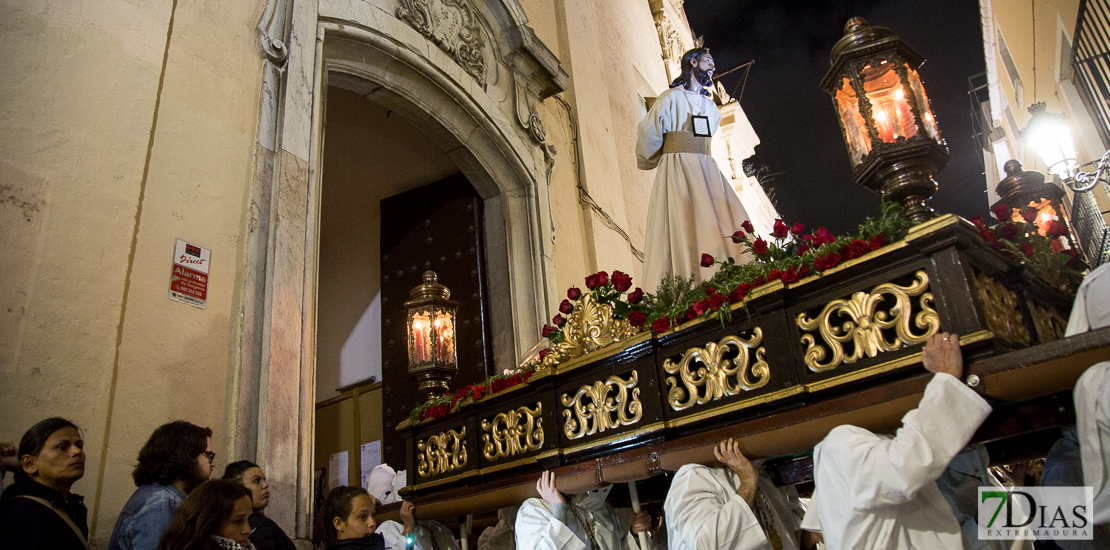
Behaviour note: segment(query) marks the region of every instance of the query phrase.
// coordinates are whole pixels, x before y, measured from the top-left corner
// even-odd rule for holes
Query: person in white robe
[[[844,425],[834,428],[815,449],[813,454],[815,490],[802,528],[821,531],[829,550],[858,549],[961,548],[963,544],[961,527],[936,482],[950,462],[968,443],[976,430],[992,411],[989,403],[962,383],[963,363],[957,336],[941,333],[930,338],[923,351],[922,358],[925,368],[934,373],[917,408],[903,416],[902,426],[892,438],[879,436],[859,427]]]
[[[477,543],[478,550],[516,550],[514,528],[519,507],[515,506],[500,508],[498,512],[499,520],[497,524],[484,530],[479,537]]]
[[[754,511],[758,492],[759,477],[751,463],[741,452],[737,441],[729,439],[714,447],[714,456],[726,467],[711,467],[699,464],[687,464],[682,466],[675,475],[664,503],[669,550],[771,550],[772,546]]]
[[[385,550],[406,550],[406,537],[412,536],[414,550],[452,550],[460,548],[451,531],[437,521],[415,519],[415,505],[409,502],[403,502],[400,512],[402,523],[390,520],[379,523],[376,532],[383,536]],[[366,489],[380,504],[390,504],[399,501],[395,488],[397,474],[389,465],[381,464],[373,469],[367,478]]]
[[[712,136],[720,126],[720,111],[706,89],[712,86],[713,60],[707,49],[699,48],[685,53],[682,58],[683,74],[659,96],[638,128],[637,151],[638,167],[643,170],[658,169],[648,207],[643,277],[645,290],[655,291],[667,274],[684,277],[694,276],[695,284],[712,276],[715,270],[701,267],[702,254],[707,253],[719,261],[732,257],[742,264],[742,248],[729,238],[749,217],[736,193],[712,156],[710,150]]]
[[[1101,362],[1090,367],[1080,376],[1073,393],[1084,484],[1094,488],[1094,521],[1096,525],[1110,523],[1110,476],[1108,472],[1110,461],[1110,362]],[[1077,292],[1065,335],[1071,336],[1110,325],[1110,263],[1098,267],[1086,277]]]
[[[529,498],[521,506],[517,513],[515,527],[517,548],[532,550],[639,550],[633,539],[639,532],[649,530],[651,522],[650,514],[645,511],[630,515],[627,509],[615,510],[606,502],[611,486],[583,493],[570,495],[569,499],[556,488],[555,473],[549,471],[542,473],[536,488],[542,498]]]

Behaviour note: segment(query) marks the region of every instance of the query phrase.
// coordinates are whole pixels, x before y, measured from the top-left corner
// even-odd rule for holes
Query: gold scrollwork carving
[[[463,469],[467,462],[467,452],[465,442],[467,427],[463,426],[460,431],[450,430],[431,436],[426,440],[420,440],[417,445],[418,453],[418,472],[421,477],[429,477],[452,471]]]
[[[667,376],[666,381],[669,388],[667,400],[673,411],[679,411],[726,397],[736,395],[765,386],[771,377],[769,367],[764,359],[765,349],[762,345],[762,331],[760,327],[754,327],[751,338],[745,339],[735,335],[726,336],[716,343],[710,342],[703,348],[691,348],[686,351],[680,361],[676,362],[669,358],[664,361],[664,369],[669,374],[679,374],[679,377]],[[730,349],[737,349],[737,356],[731,359],[724,358]],[[696,361],[703,365],[696,367]],[[755,350],[753,355],[749,350]]]
[[[1044,343],[1064,338],[1067,324],[1067,319],[1063,318],[1054,307],[1043,306],[1035,302],[1030,303],[1034,321],[1041,343]]]
[[[523,406],[498,414],[491,419],[482,419],[481,426],[483,432],[483,453],[486,460],[495,461],[502,458],[539,450],[544,442],[544,434],[542,424],[542,402],[537,402],[534,409]]]
[[[856,292],[848,299],[837,299],[826,304],[820,313],[812,319],[804,312],[797,314],[796,325],[807,334],[801,335],[801,341],[806,347],[804,361],[812,372],[822,372],[868,357],[922,343],[938,332],[940,325],[939,318],[933,307],[933,294],[928,292],[929,280],[925,271],[921,270],[915,273],[915,280],[907,287],[888,282],[876,286],[869,292]],[[919,297],[920,312],[913,316],[913,297]],[[896,337],[889,341],[883,333],[887,329],[893,329]],[[886,310],[878,309],[893,298],[894,304]],[[820,332],[821,344],[812,333],[816,330]],[[845,344],[851,344],[851,352],[845,352]],[[915,328],[923,332],[915,334]],[[833,324],[842,320],[838,327]]]
[[[643,412],[639,398],[638,377],[637,371],[632,371],[630,377],[626,380],[614,375],[603,381],[599,381],[580,387],[572,398],[569,393],[564,393],[561,398],[563,406],[568,408],[563,411],[564,422],[564,433],[568,439],[575,439],[612,429],[637,423],[641,420]]]
[[[1000,337],[1013,343],[1028,346],[1031,342],[1029,333],[1023,321],[1023,316],[1018,306],[1019,302],[1017,294],[998,281],[982,272],[976,271],[975,276],[976,287],[983,310],[988,329]]]
[[[550,351],[543,361],[543,367],[553,367],[563,362],[583,355],[615,342],[622,341],[640,332],[640,328],[630,326],[627,320],[614,318],[612,305],[596,303],[591,294],[585,294],[574,307],[562,329],[564,340],[550,347]]]

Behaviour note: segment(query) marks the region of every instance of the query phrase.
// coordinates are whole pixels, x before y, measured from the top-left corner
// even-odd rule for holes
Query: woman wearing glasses
[[[114,527],[108,550],[156,550],[161,536],[187,495],[211,476],[215,454],[212,450],[211,429],[194,425],[185,421],[175,421],[161,426],[155,430],[140,452],[133,476],[137,488],[125,505]]]

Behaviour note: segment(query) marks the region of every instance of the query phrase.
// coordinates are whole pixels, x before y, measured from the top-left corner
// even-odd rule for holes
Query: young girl
[[[248,537],[251,531],[248,520],[253,510],[250,490],[235,482],[223,480],[211,480],[203,483],[189,494],[163,533],[158,550],[253,550]]]
[[[381,535],[376,533],[377,524],[373,516],[377,502],[362,487],[339,487],[329,492],[321,511],[321,517],[328,531],[326,550],[384,550],[384,543]]]
[[[295,545],[276,522],[265,516],[263,512],[270,502],[269,486],[263,471],[258,465],[245,460],[241,460],[227,465],[222,479],[240,483],[251,491],[253,511],[248,521],[252,530],[250,539],[256,550],[295,550]]]

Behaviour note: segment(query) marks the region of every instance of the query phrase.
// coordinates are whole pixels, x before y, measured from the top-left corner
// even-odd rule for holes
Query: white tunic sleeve
[[[378,525],[375,531],[383,536],[385,550],[404,550],[405,544],[403,533],[403,524],[390,520],[382,522]]]
[[[842,474],[851,493],[850,500],[858,510],[866,510],[910,501],[926,484],[934,484],[952,459],[968,442],[981,423],[989,415],[991,408],[981,397],[950,375],[937,373],[929,383],[918,408],[904,415],[903,424],[893,439],[879,437],[864,429],[853,426],[841,426],[832,430],[816,451],[815,461],[820,461],[823,469],[832,468]]]
[[[668,92],[664,92],[657,99],[647,115],[639,125],[637,139],[637,160],[638,168],[642,170],[655,169],[661,160],[664,137],[664,133],[673,130],[674,124],[671,111],[668,105],[670,100]]]
[[[589,546],[580,539],[564,524],[554,517],[551,506],[546,501],[536,498],[530,498],[522,504],[517,514],[515,528],[517,548],[532,550],[589,550]]]
[[[431,550],[436,547],[442,550],[450,550],[458,547],[451,532],[439,522],[431,521],[419,521],[414,532],[414,550]],[[390,520],[378,525],[375,532],[383,535],[385,550],[405,550],[405,538],[403,534],[403,524]],[[431,543],[434,536],[436,544]]]
[[[753,512],[742,498],[715,478],[711,469],[699,464],[688,464],[680,468],[673,481],[665,501],[664,507],[667,520],[669,545],[672,550],[707,550],[728,549],[732,550],[771,549],[769,544]]]

